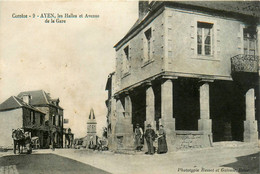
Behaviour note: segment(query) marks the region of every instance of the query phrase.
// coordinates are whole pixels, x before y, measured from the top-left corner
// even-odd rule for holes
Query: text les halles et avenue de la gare
[[[91,14],[92,15],[85,13],[87,14],[80,14],[66,13],[62,14],[56,13],[58,14],[52,13],[48,13],[34,14],[36,13],[30,14],[19,14],[13,13],[12,16],[12,18],[24,18],[22,19],[30,18],[34,18],[45,19],[45,23],[66,23],[66,19],[75,19],[92,18],[98,18],[101,16],[94,14],[95,15]]]

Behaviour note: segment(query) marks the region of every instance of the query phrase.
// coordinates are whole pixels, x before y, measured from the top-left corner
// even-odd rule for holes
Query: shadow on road
[[[260,162],[259,160],[260,152],[254,154],[243,156],[241,156],[236,158],[237,160],[236,162],[224,165],[221,167],[227,167],[232,168],[236,171],[241,174],[259,174],[260,172]]]
[[[65,173],[76,174],[108,174],[108,172],[80,162],[53,154],[33,154],[29,155],[17,155],[5,156],[0,158],[0,168],[6,166],[12,166],[10,165],[16,166],[17,170],[20,174],[50,174],[54,173],[61,174]]]

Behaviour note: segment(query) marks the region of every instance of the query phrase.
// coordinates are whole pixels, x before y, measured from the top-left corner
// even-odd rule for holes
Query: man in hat
[[[153,141],[155,140],[156,136],[155,131],[152,129],[150,123],[149,125],[148,123],[147,128],[144,135],[147,143],[148,151],[146,154],[150,154],[153,155],[154,153]]]
[[[135,133],[135,141],[136,149],[137,151],[141,151],[142,147],[142,143],[141,142],[143,135],[143,131],[141,127],[140,128],[139,124],[136,124]]]

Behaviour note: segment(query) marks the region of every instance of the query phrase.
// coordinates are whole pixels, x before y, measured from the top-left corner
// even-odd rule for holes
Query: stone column
[[[257,82],[258,80],[257,89],[259,91],[256,91],[257,93],[256,92],[257,96],[256,94],[257,104],[256,106],[257,110],[257,114],[256,119],[258,122],[258,132],[260,132],[260,60],[258,60],[259,65],[258,68],[258,77]],[[257,44],[257,48],[256,55],[258,55],[259,56],[258,59],[260,59],[260,26],[259,24],[257,27],[257,37],[258,39]]]
[[[124,123],[123,125],[124,113],[125,112],[124,109],[123,104],[120,98],[118,97],[116,101],[116,115],[115,132],[115,142],[113,143],[117,144],[115,146],[115,150],[120,150],[125,148],[123,143],[124,135]]]
[[[258,37],[257,46],[257,50],[256,55],[260,56],[260,40],[259,42],[260,34],[260,25],[258,25],[257,28],[257,39]]]
[[[209,85],[207,82],[203,82],[203,83],[200,87],[200,118],[198,121],[198,130],[204,132],[204,136],[203,141],[204,139],[203,146],[210,146],[212,142],[212,122],[210,118],[210,111],[209,94]]]
[[[165,133],[166,131],[167,142],[169,149],[173,149],[175,130],[175,118],[173,118],[173,81],[169,79],[168,79],[162,83],[161,86],[161,123],[164,127]]]
[[[134,147],[133,134],[132,116],[132,104],[131,99],[129,94],[127,93],[125,97],[125,113],[124,122],[125,136],[124,143],[125,143],[127,148],[130,149],[132,149]]]
[[[148,124],[151,124],[152,130],[153,128],[155,132],[156,131],[156,127],[155,114],[155,97],[153,89],[151,83],[149,83],[146,89],[146,117],[144,133],[145,133]],[[148,149],[147,147],[147,143],[145,139],[144,144],[144,145],[143,149],[146,153]]]
[[[147,124],[151,124],[152,128],[155,130],[156,130],[155,113],[155,98],[153,89],[151,85],[151,84],[147,87],[146,92],[146,114],[145,129],[147,125]]]
[[[255,98],[254,89],[252,88],[246,92],[246,119],[244,122],[244,142],[257,142],[258,140],[257,123],[257,122],[255,119]]]

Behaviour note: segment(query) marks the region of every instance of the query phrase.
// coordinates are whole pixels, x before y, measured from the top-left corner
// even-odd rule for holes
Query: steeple
[[[95,116],[93,108],[91,108],[89,116],[89,120],[95,120]]]
[[[96,134],[96,126],[97,122],[96,121],[94,112],[93,108],[91,108],[89,116],[87,123],[87,133],[91,133],[94,134],[92,133]]]

